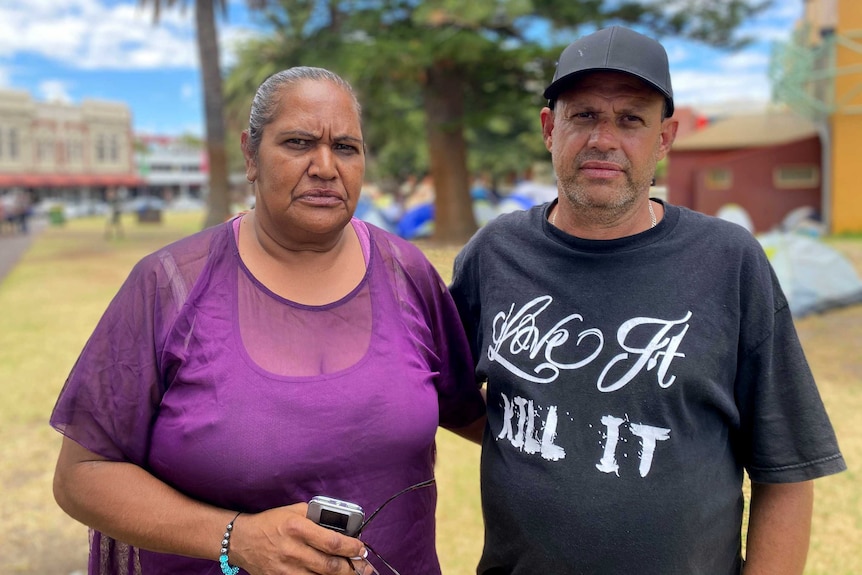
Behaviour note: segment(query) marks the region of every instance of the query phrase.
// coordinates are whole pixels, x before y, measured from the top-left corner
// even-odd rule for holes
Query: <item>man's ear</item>
[[[554,111],[548,107],[544,107],[541,111],[540,117],[542,126],[543,137],[546,148],[550,151],[552,147],[552,138],[554,126]]]
[[[678,120],[671,118],[667,118],[662,121],[662,125],[660,134],[658,159],[661,160],[667,155],[675,139],[678,127]]]

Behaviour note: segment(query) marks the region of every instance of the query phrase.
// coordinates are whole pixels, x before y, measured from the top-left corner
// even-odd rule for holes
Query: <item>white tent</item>
[[[816,238],[811,236],[793,232],[774,231],[757,236],[768,256],[788,300],[792,314],[796,317],[850,304],[862,302],[862,281],[850,261],[839,252]]]
[[[797,317],[851,304],[862,302],[862,281],[851,262],[839,252],[821,241],[822,227],[814,220],[811,208],[801,208],[792,211],[786,216],[780,228],[757,236],[773,267],[788,301],[792,314]],[[729,204],[722,207],[716,215],[721,218],[736,223],[752,232],[753,228],[750,217],[744,208],[736,204]]]

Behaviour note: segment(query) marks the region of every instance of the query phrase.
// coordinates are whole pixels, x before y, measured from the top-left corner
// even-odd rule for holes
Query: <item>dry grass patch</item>
[[[5,535],[0,571],[7,574],[64,575],[86,568],[87,530],[63,514],[52,500],[51,480],[60,437],[46,422],[67,373],[108,302],[139,257],[200,228],[201,214],[166,214],[162,225],[136,225],[127,217],[125,239],[109,241],[103,239],[104,219],[72,221],[64,227],[47,229],[0,286],[0,464],[0,517]],[[807,575],[846,575],[862,573],[862,489],[859,485],[862,463],[862,438],[857,421],[862,408],[862,305],[801,319],[798,328],[851,470],[819,481]],[[443,430],[438,435],[438,539],[441,564],[446,575],[474,574],[483,543],[478,478],[479,448]],[[447,282],[451,278],[452,262],[458,249],[419,244]],[[862,240],[836,240],[833,245],[849,256],[862,273]]]

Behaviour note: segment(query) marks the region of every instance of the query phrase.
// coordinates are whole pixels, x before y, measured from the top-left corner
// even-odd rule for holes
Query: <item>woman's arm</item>
[[[143,549],[159,552],[218,561],[221,540],[227,524],[236,515],[236,511],[217,508],[189,498],[134,464],[108,460],[86,449],[69,438],[64,438],[54,477],[54,495],[61,508],[73,518],[115,539]],[[301,503],[254,514],[242,515],[236,520],[230,540],[229,561],[254,575],[292,573],[355,574],[344,557],[361,557],[365,552],[362,542],[319,526],[305,518],[307,504]]]

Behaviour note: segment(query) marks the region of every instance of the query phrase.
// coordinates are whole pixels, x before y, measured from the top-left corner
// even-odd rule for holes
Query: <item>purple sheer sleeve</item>
[[[142,569],[138,549],[116,540],[90,528],[89,533],[91,551],[89,557],[88,573],[102,575],[142,575]]]
[[[180,241],[142,259],[134,268],[107,308],[78,358],[59,396],[50,419],[50,424],[61,433],[93,452],[112,460],[125,461],[144,466],[148,452],[151,427],[168,379],[160,367],[163,341],[187,293],[203,266],[212,247],[211,240],[225,235],[214,234],[214,228]]]
[[[434,305],[431,310],[431,318],[435,340],[440,354],[439,375],[437,381],[438,399],[440,411],[440,425],[447,428],[464,427],[485,414],[485,404],[480,392],[480,386],[476,379],[470,347],[455,304],[444,282],[434,269],[429,267],[431,296]]]
[[[154,311],[157,304],[157,293],[154,268],[155,259],[149,256],[137,264],[106,310],[81,353],[67,380],[55,406],[50,422],[58,431],[93,452],[113,460],[129,461],[140,465],[145,461],[150,425],[161,394],[161,379],[158,371]]]
[[[434,359],[434,366],[438,374],[434,381],[438,396],[440,426],[454,428],[468,425],[485,414],[485,404],[480,392],[480,386],[476,379],[469,344],[455,304],[443,280],[421,251],[411,244],[395,245],[404,240],[392,239],[390,244],[395,265],[401,268],[400,274],[410,279],[403,285],[411,285],[412,294],[401,293],[402,302],[407,299],[415,299],[411,307],[415,310],[420,310],[433,335],[433,344],[430,352]],[[390,243],[379,237],[378,242],[383,245]]]

